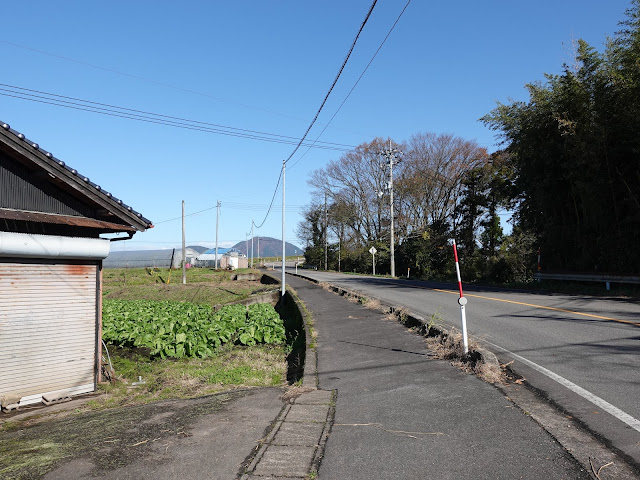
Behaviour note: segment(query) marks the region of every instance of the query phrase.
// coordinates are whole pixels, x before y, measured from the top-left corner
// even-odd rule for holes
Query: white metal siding
[[[97,279],[98,269],[96,264],[79,265],[64,263],[5,263],[0,260],[0,398],[16,400],[21,397],[20,405],[40,402],[43,395],[54,392],[77,394],[93,391],[95,387],[96,326],[97,310]]]

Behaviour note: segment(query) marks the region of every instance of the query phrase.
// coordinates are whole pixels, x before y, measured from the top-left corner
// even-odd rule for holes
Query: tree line
[[[396,271],[431,279],[450,278],[454,271],[450,239],[457,239],[466,279],[502,282],[528,282],[537,268],[538,250],[542,258],[542,271],[553,272],[638,274],[640,265],[640,0],[634,0],[614,37],[608,40],[602,53],[581,40],[577,42],[573,64],[564,66],[560,75],[545,75],[545,81],[527,85],[530,99],[500,104],[480,120],[499,135],[502,149],[491,154],[475,142],[448,134],[419,133],[402,142],[377,137],[313,172],[309,180],[313,199],[298,227],[298,236],[306,246],[306,262],[321,268],[361,272],[371,272],[371,245],[378,250],[376,271],[386,274],[390,271],[389,247],[390,243],[389,172],[380,152],[391,147],[403,151],[400,164],[393,166],[393,176]],[[500,214],[512,213],[510,234],[505,235],[501,226]]]

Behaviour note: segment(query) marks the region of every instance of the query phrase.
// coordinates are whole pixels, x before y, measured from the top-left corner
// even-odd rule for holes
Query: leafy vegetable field
[[[103,303],[103,338],[105,342],[122,347],[141,347],[148,348],[152,357],[173,357],[177,358],[190,357],[204,358],[213,355],[218,348],[229,343],[246,345],[269,344],[284,344],[286,340],[285,328],[278,314],[270,304],[255,304],[248,307],[240,305],[225,306],[215,313],[209,305],[200,305],[182,302],[135,300],[115,300],[105,299]]]

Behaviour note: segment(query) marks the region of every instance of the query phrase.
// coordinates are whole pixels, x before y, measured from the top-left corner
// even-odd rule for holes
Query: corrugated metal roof
[[[231,249],[227,248],[220,248],[219,246],[218,250],[218,254],[223,254],[229,251]],[[207,250],[201,254],[214,254],[215,256],[216,250],[215,248],[214,248]]]
[[[27,139],[25,135],[12,129],[9,124],[0,121],[0,131],[5,137],[14,139],[19,141],[28,152],[57,170],[62,169],[70,174],[66,177],[61,177],[62,180],[69,181],[69,179],[75,179],[76,183],[89,188],[96,194],[113,207],[112,212],[124,220],[128,217],[136,223],[145,229],[153,227],[152,221],[148,219],[118,198],[114,197],[111,193],[105,190],[99,185],[93,182],[87,177],[81,174],[75,169],[66,164],[65,162],[57,158],[51,153],[41,148],[37,143]]]

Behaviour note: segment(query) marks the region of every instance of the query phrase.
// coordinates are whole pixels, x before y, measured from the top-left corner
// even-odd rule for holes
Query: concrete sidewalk
[[[547,432],[515,406],[495,387],[459,370],[446,361],[436,360],[431,357],[423,339],[382,314],[352,303],[305,280],[289,276],[287,280],[312,314],[318,335],[317,344],[319,388],[337,391],[335,419],[319,471],[320,479],[450,479],[468,478],[505,479],[524,478],[583,479],[591,477]]]
[[[25,454],[11,458],[11,449],[0,455],[0,479],[43,478],[47,480],[63,480],[101,478],[107,480],[168,479],[219,480],[228,479],[304,479],[311,473],[316,474],[333,416],[335,392],[296,387],[292,389],[278,388],[262,388],[231,391],[193,399],[172,400],[74,415],[72,410],[64,410],[62,404],[55,410],[59,417],[43,421],[38,419],[39,414],[54,412],[38,408],[12,416],[13,422],[31,419],[32,424],[0,433],[0,453],[7,447]],[[60,460],[50,462],[35,461],[28,451],[56,454],[62,448],[65,452]],[[83,400],[78,398],[65,406],[78,408]]]

